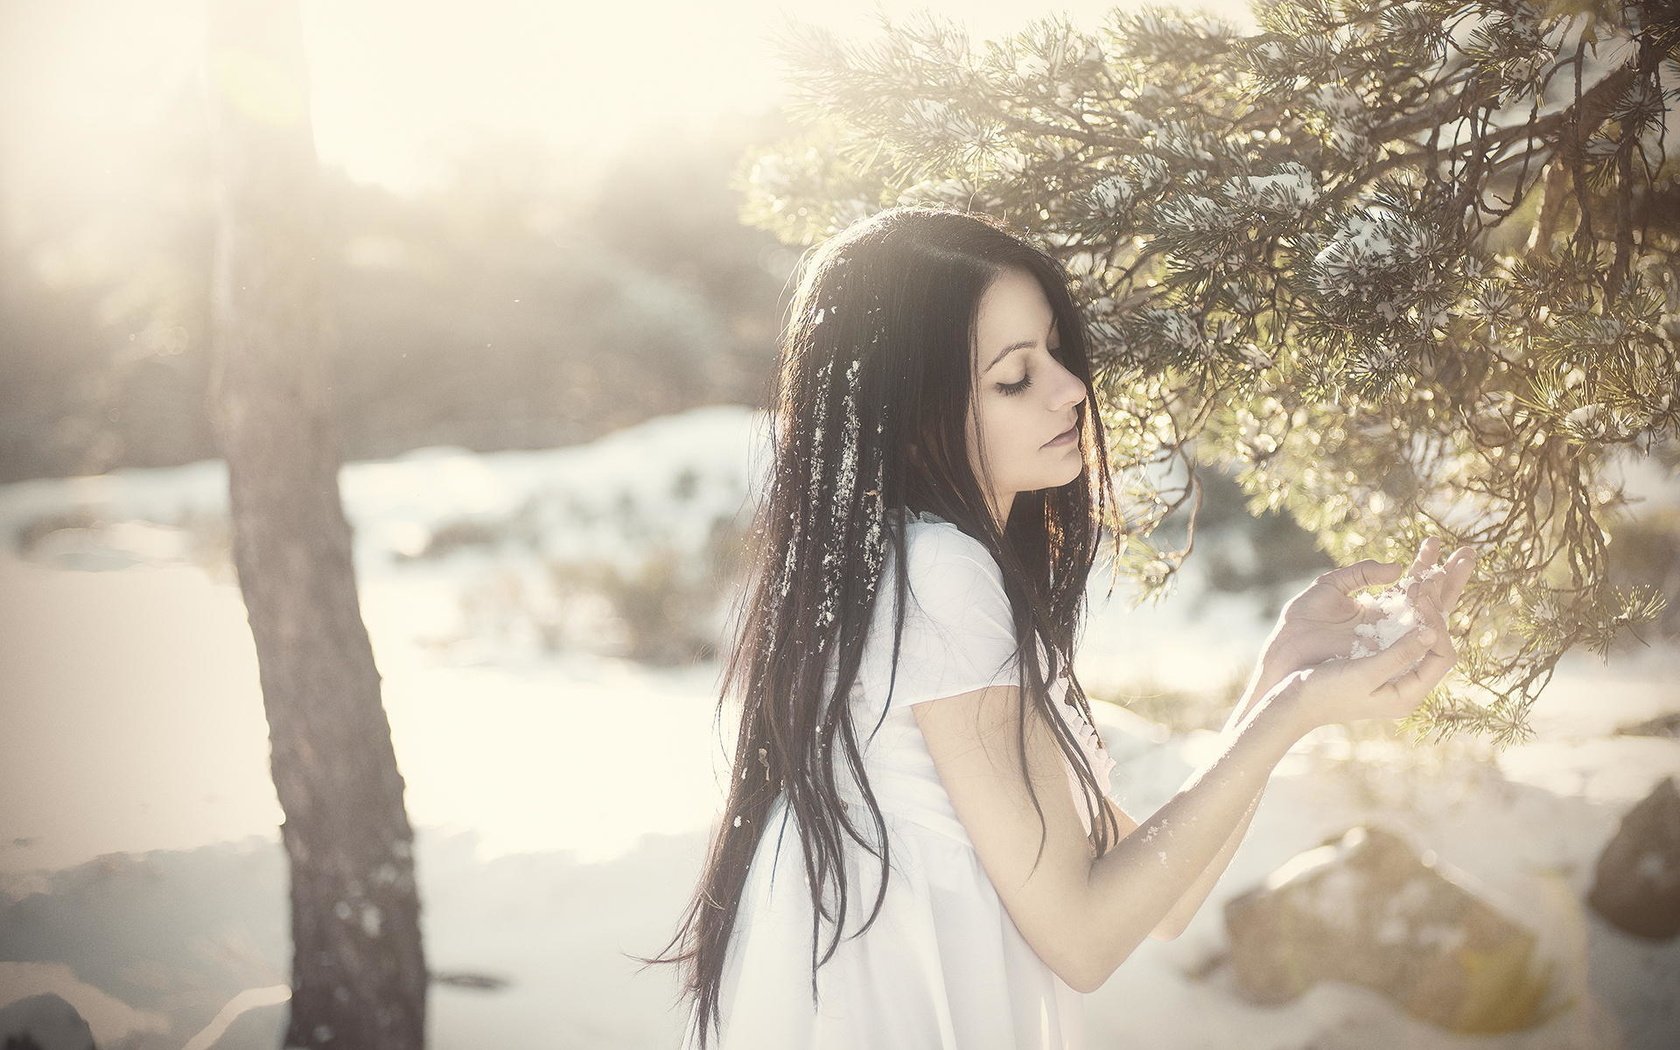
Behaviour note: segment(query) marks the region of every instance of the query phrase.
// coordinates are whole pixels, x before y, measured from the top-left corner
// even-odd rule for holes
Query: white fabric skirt
[[[1027,944],[1004,907],[940,785],[899,777],[886,791],[894,805],[882,803],[891,849],[888,888],[880,913],[864,934],[848,939],[868,919],[880,883],[879,860],[849,838],[844,839],[849,891],[844,933],[832,956],[815,972],[819,1002],[812,1006],[812,905],[795,821],[783,795],[775,801],[750,868],[725,964],[720,992],[721,1026],[710,1046],[727,1050],[1083,1050],[1085,997],[1061,980]],[[854,798],[848,811],[866,839],[874,834],[867,808]],[[691,1009],[683,1050],[698,1050],[697,1014]],[[835,929],[825,918],[818,933],[818,956],[826,951]],[[928,794],[927,805],[916,805],[905,794]],[[830,886],[828,907],[834,915],[836,894]]]

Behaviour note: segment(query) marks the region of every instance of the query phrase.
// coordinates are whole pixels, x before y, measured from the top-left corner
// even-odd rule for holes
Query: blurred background
[[[686,902],[721,795],[733,727],[714,721],[719,648],[768,435],[764,412],[787,281],[800,252],[737,217],[746,148],[785,134],[785,81],[768,34],[788,18],[862,39],[915,9],[950,15],[978,39],[1009,32],[1048,10],[984,3],[565,5],[498,0],[462,5],[344,0],[301,4],[326,227],[332,399],[359,590],[416,836],[434,1047],[674,1047],[682,1020],[669,967],[641,972],[620,953],[660,951]],[[0,0],[0,1011],[47,992],[75,1007],[100,1047],[277,1046],[290,965],[284,860],[255,655],[230,557],[226,483],[207,412],[211,199],[203,78],[204,4],[177,0]],[[1535,716],[1536,740],[1498,752],[1472,739],[1421,749],[1320,732],[1287,759],[1230,871],[1183,938],[1146,945],[1089,1004],[1094,1046],[1656,1046],[1680,1027],[1676,941],[1643,941],[1607,926],[1578,901],[1621,817],[1680,762],[1675,608],[1654,637],[1565,661]],[[1370,820],[1398,829],[1508,913],[1527,918],[1554,973],[1539,1012],[1502,1034],[1464,1034],[1420,1019],[1370,988],[1325,981],[1289,1004],[1256,1004],[1240,994],[1221,905],[1326,838]],[[1081,664],[1129,811],[1147,816],[1204,760],[1283,601],[1333,563],[1284,515],[1251,516],[1235,483],[1212,476],[1198,523],[1196,552],[1167,602],[1139,609],[1097,572]],[[1662,465],[1630,458],[1623,473],[1646,513],[1616,539],[1620,573],[1677,591],[1680,493]],[[1091,25],[1114,4],[1077,0],[1053,8]],[[1205,8],[1251,26],[1244,3]]]

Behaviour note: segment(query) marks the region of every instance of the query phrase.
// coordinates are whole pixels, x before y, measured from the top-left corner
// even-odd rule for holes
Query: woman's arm
[[[1018,929],[1039,956],[1073,989],[1094,992],[1168,914],[1187,888],[1215,859],[1277,763],[1305,730],[1289,691],[1262,698],[1238,727],[1226,735],[1225,747],[1150,819],[1095,860],[1066,783],[1066,761],[1043,714],[1019,701],[1017,687],[1000,685],[912,706],[941,780],[987,874]],[[1025,768],[1016,738],[1026,729]],[[1035,807],[1028,793],[1029,783],[1041,803]],[[1033,716],[1023,728],[1022,710]]]
[[[1424,622],[1381,651],[1365,657],[1333,659],[1286,674],[1278,687],[1260,696],[1222,735],[1224,750],[1144,824],[1091,864],[1088,884],[1093,933],[1110,932],[1111,940],[1098,940],[1094,975],[1085,978],[1090,989],[1099,988],[1150,931],[1164,920],[1181,893],[1172,883],[1187,884],[1206,868],[1262,790],[1273,769],[1296,741],[1318,726],[1372,719],[1397,719],[1417,709],[1429,691],[1452,667],[1456,657],[1442,610],[1428,597],[1419,610]],[[1149,877],[1151,858],[1160,864]]]
[[[1067,786],[1066,763],[1047,719],[1058,717],[1021,703],[1017,686],[993,686],[916,704],[912,707],[943,785],[991,883],[1027,943],[1070,987],[1085,992],[1096,991],[1167,916],[1184,892],[1212,862],[1243,819],[1279,761],[1302,736],[1318,726],[1374,718],[1395,719],[1415,710],[1457,657],[1438,609],[1428,604],[1426,622],[1378,653],[1355,659],[1338,659],[1290,672],[1278,686],[1258,699],[1234,727],[1221,735],[1222,750],[1151,817],[1102,856],[1092,860],[1088,829],[1082,828]]]
[[[1253,804],[1277,763],[1306,730],[1284,693],[1255,703],[1246,718],[1226,734],[1222,751],[1151,817],[1090,866],[1086,904],[1094,943],[1089,946],[1088,971],[1081,990],[1096,990],[1124,962],[1151,931],[1169,923],[1181,897],[1239,837]]]
[[[1150,931],[1149,936],[1157,940],[1171,940],[1181,935],[1227,868],[1237,846],[1244,837],[1264,791],[1251,802],[1243,818],[1222,846],[1219,852],[1191,885],[1187,887],[1167,915]],[[1107,799],[1107,804],[1120,828],[1121,837],[1130,834],[1139,824],[1111,799]]]
[[[1264,788],[1251,800],[1242,819],[1214,857],[1192,884],[1188,886],[1170,911],[1157,926],[1150,931],[1150,936],[1158,940],[1171,940],[1182,934],[1226,869],[1238,845],[1245,836],[1264,793]],[[1241,722],[1257,699],[1274,687],[1283,677],[1263,663],[1257,666],[1246,687],[1243,695],[1221,732],[1230,732]],[[1123,838],[1138,827],[1138,822],[1112,800],[1107,799]]]
[[[1220,852],[1194,883],[1188,887],[1170,912],[1148,935],[1157,940],[1171,940],[1179,936],[1211,889],[1227,864],[1236,844],[1244,835],[1253,810],[1252,805],[1249,814],[1228,839]],[[1111,797],[1106,802],[1118,826],[1121,838],[1138,828],[1137,821],[1124,811]]]
[[[1238,845],[1245,836],[1264,791],[1251,802],[1243,818],[1222,846],[1220,851],[1191,885],[1186,888],[1172,909],[1150,933],[1150,937],[1159,940],[1171,940],[1182,934],[1226,869]],[[1108,803],[1122,829],[1121,835],[1128,834],[1139,825],[1109,798]]]

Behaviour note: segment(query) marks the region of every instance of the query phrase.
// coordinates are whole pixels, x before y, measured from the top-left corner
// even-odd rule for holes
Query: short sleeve
[[[1010,607],[999,569],[983,545],[951,524],[914,525],[906,536],[907,591],[902,642],[889,707],[898,708],[996,685],[1018,685],[1019,662]],[[891,670],[892,622],[890,600],[877,605],[888,614],[878,617],[869,642],[870,676],[884,698]],[[890,575],[881,584],[890,593],[893,586]]]

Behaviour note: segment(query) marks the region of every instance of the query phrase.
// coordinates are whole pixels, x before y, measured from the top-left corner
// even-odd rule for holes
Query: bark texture
[[[359,609],[349,529],[338,490],[340,451],[331,420],[330,334],[321,291],[320,212],[299,13],[295,0],[210,0],[206,74],[217,208],[212,303],[213,366],[210,413],[228,469],[233,556],[258,657],[262,694],[270,731],[272,775],[284,814],[282,836],[291,870],[292,996],[284,1046],[411,1050],[424,1044],[426,981],[410,826],[370,643]]]

